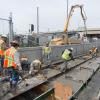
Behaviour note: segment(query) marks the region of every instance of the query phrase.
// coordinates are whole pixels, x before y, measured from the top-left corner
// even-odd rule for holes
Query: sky
[[[0,0],[0,18],[3,18],[8,19],[9,17],[10,12],[12,12],[12,16],[14,25],[14,32],[18,33],[23,34],[27,33],[30,27],[30,24],[34,24],[35,30],[36,33],[37,31],[37,7],[39,7],[39,31],[41,32],[62,31],[64,30],[64,26],[66,22],[67,18],[66,19],[67,13],[67,0]],[[69,11],[71,7],[71,6],[77,4],[83,5],[87,18],[87,27],[92,28],[100,28],[100,21],[99,23],[100,17],[100,0],[69,0]],[[80,15],[80,11],[79,9],[75,9],[75,11],[73,14],[72,18],[70,19],[69,30],[76,29],[80,27],[84,27],[83,22]],[[9,31],[9,27],[8,22],[0,20],[0,34],[7,34]]]

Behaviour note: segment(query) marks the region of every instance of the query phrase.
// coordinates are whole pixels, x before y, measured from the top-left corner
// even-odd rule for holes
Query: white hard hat
[[[6,34],[2,34],[1,37],[7,37],[7,35]]]
[[[95,47],[95,45],[92,46]]]
[[[69,49],[73,51],[73,48],[72,47]]]

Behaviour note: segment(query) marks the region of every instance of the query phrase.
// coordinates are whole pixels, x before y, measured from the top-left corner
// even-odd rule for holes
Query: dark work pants
[[[17,70],[15,69],[12,68],[14,67],[10,67],[6,69],[7,76],[8,74],[10,77],[10,84],[11,88],[16,87],[17,84],[19,79],[19,74]]]
[[[0,73],[4,72],[3,71],[3,68],[4,58],[0,57]]]
[[[66,60],[64,60],[63,67],[62,65],[60,71],[63,72],[65,72],[67,69],[68,65],[68,61]]]

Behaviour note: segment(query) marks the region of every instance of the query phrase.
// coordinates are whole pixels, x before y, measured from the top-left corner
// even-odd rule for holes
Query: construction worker
[[[11,47],[5,51],[4,56],[4,68],[7,72],[8,76],[10,76],[10,86],[11,88],[15,87],[16,88],[18,80],[19,80],[19,71],[22,70],[20,62],[19,52],[18,54],[19,43],[15,40],[11,42]]]
[[[5,41],[3,36],[0,36],[0,75],[2,75],[3,69],[4,56],[4,52],[6,48],[6,41]]]
[[[50,60],[51,51],[51,47],[49,47],[49,43],[47,43],[46,46],[43,47],[43,60],[44,58],[45,62],[49,63],[46,61]]]
[[[98,49],[96,46],[94,49],[94,56],[97,57]]]
[[[97,47],[93,46],[89,51],[89,53],[93,56],[91,57],[96,57],[98,52],[98,51]]]
[[[42,63],[41,62],[40,60],[36,59],[35,61],[34,59],[30,65],[29,75],[30,74],[35,74],[36,72],[40,72]]]
[[[30,62],[28,60],[27,56],[23,55],[20,60],[21,62],[21,64],[22,70],[27,72],[28,70],[29,72]]]
[[[62,68],[61,66],[61,70],[60,68],[61,72],[65,72],[67,69],[68,64],[68,60],[72,59],[73,60],[74,60],[73,57],[72,53],[73,49],[73,48],[68,49],[66,48],[62,53],[62,58],[64,62],[64,66]]]

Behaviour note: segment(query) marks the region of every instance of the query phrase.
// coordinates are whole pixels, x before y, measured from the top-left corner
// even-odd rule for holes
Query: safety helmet
[[[73,51],[73,48],[72,47],[69,49]]]
[[[95,47],[95,45],[92,46]]]
[[[49,43],[47,41],[46,46],[49,46]]]
[[[72,46],[71,48],[67,49],[72,52],[73,50]]]
[[[3,34],[0,36],[3,38],[7,38],[7,35]]]
[[[7,40],[7,36],[4,34],[0,36],[0,40],[1,38],[6,44]]]

